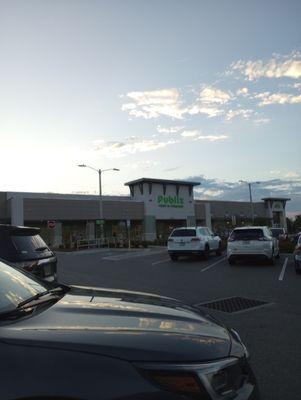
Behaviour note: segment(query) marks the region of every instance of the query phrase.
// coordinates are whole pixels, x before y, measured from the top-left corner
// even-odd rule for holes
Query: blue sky
[[[97,177],[92,171],[76,168],[79,162],[102,168],[120,168],[120,172],[107,172],[103,177],[103,189],[105,194],[124,194],[128,191],[123,182],[141,177],[200,180],[203,186],[196,191],[199,198],[246,200],[248,193],[245,187],[237,182],[241,179],[262,182],[254,191],[255,200],[264,195],[278,195],[292,197],[288,207],[293,212],[301,211],[300,115],[301,103],[301,1],[181,1],[173,0],[157,1],[129,0],[111,1],[17,0],[0,2],[0,88],[1,190],[61,192],[97,192]]]

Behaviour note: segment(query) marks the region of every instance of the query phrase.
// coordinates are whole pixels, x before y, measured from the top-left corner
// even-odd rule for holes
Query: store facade
[[[55,247],[71,245],[80,239],[93,239],[100,236],[101,229],[107,239],[111,241],[121,240],[148,241],[165,241],[173,228],[183,226],[206,225],[215,231],[225,235],[235,226],[242,226],[252,223],[250,202],[201,200],[195,199],[193,189],[200,183],[187,181],[142,178],[125,183],[129,190],[129,196],[103,196],[103,220],[99,215],[99,197],[94,195],[84,195],[16,192],[0,192],[0,223],[7,223],[15,225],[27,225],[40,227],[43,236],[49,244]],[[290,199],[270,197],[253,203],[255,224],[282,227],[286,228],[286,215],[285,210],[286,202]]]

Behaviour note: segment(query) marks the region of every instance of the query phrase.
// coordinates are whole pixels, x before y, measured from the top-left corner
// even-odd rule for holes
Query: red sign
[[[55,221],[47,221],[47,227],[52,229],[55,228]]]

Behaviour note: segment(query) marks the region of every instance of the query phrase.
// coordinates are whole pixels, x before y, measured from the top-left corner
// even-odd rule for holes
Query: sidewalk
[[[154,254],[158,254],[162,252],[166,251],[166,246],[149,246],[146,248],[129,248],[131,249],[125,248],[98,248],[81,250],[67,251],[56,250],[55,253],[62,255],[70,255],[70,256],[90,254],[98,254],[96,253],[107,255],[114,255],[116,256],[128,254],[136,255]]]

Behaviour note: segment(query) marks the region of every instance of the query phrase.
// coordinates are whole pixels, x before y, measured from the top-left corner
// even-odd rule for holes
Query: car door
[[[216,250],[218,246],[216,239],[212,231],[208,228],[204,228],[204,229],[206,233],[207,240],[209,244],[210,250]]]

